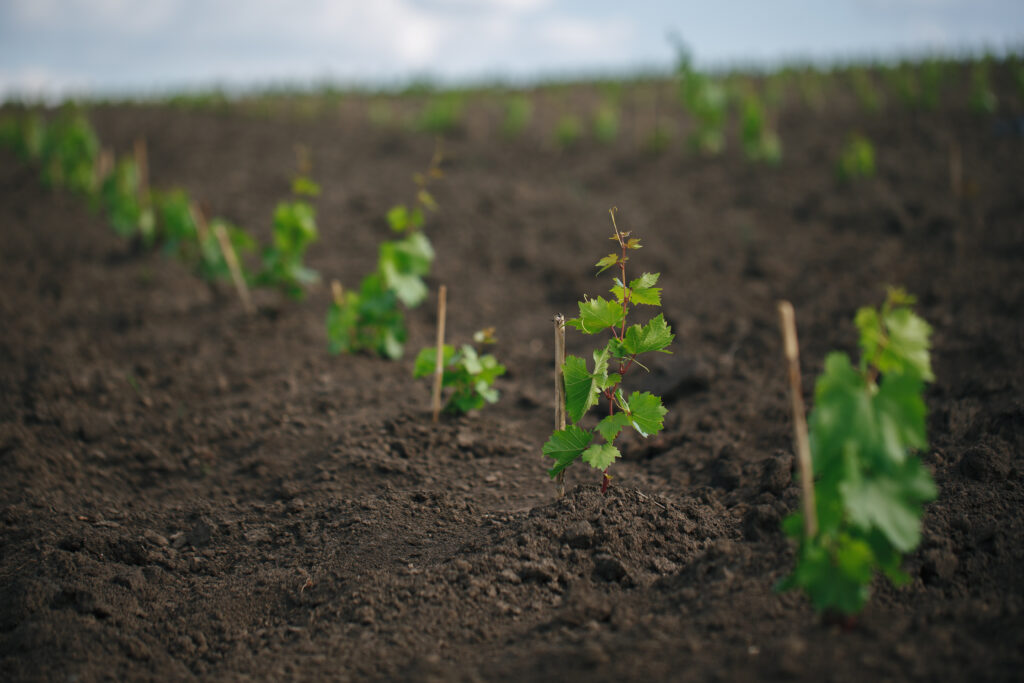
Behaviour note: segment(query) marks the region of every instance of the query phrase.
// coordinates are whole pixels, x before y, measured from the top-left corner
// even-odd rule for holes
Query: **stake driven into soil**
[[[246,313],[251,314],[254,310],[249,291],[244,278],[236,252],[230,241],[229,237],[223,223],[215,222],[213,231],[230,272],[234,284]]]
[[[793,306],[787,301],[779,301],[778,306],[785,356],[787,361],[794,429],[794,442],[800,470],[803,508],[804,532],[806,538],[813,538],[817,532],[817,526],[812,467],[807,425],[802,394],[798,344]]]
[[[441,409],[441,394],[444,370],[444,348],[446,313],[446,294],[447,290],[445,285],[441,285],[438,294],[438,313],[436,347],[436,353],[432,402],[433,414],[432,418],[434,422],[438,422]]]
[[[565,387],[563,369],[565,361],[565,320],[563,314],[556,314],[553,318],[555,338],[555,370],[554,374],[555,384],[555,429],[563,431],[566,427]],[[564,497],[565,493],[564,476],[564,470],[556,475],[557,494],[559,498]]]

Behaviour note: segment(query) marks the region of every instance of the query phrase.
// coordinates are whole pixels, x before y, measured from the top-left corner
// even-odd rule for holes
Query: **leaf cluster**
[[[848,182],[871,178],[875,173],[875,150],[870,140],[859,134],[852,134],[842,151],[837,166],[837,174],[840,180]]]
[[[728,111],[728,94],[724,86],[711,76],[694,68],[689,58],[680,60],[677,72],[680,83],[679,95],[684,107],[695,120],[696,128],[690,135],[690,144],[702,154],[717,155],[725,148],[725,128]]]
[[[933,379],[929,356],[930,326],[910,309],[913,300],[900,290],[892,290],[882,309],[862,308],[855,319],[860,336],[861,362],[855,367],[846,353],[829,353],[815,387],[815,406],[809,418],[810,440],[816,481],[814,486],[818,531],[814,538],[804,538],[802,514],[796,512],[783,522],[784,531],[801,542],[797,567],[779,587],[805,589],[817,610],[831,610],[849,615],[859,612],[869,598],[871,581],[878,570],[898,586],[909,579],[900,569],[902,555],[914,549],[920,541],[922,505],[937,495],[931,475],[913,452],[927,448],[924,384]]]
[[[427,213],[437,211],[438,205],[429,190],[430,182],[443,176],[440,166],[442,156],[438,148],[425,172],[413,174],[416,190],[414,198],[410,204],[399,204],[389,210],[386,217],[389,227],[400,237],[380,243],[376,270],[365,277],[356,291],[349,290],[339,294],[340,284],[328,312],[326,322],[329,351],[333,354],[369,351],[394,360],[402,356],[407,335],[404,316],[400,304],[410,309],[419,306],[429,293],[424,278],[429,275],[435,255],[432,245],[422,230]]]
[[[280,202],[275,208],[272,227],[272,243],[263,250],[262,267],[255,279],[258,285],[275,287],[291,298],[300,299],[305,296],[306,287],[318,281],[320,274],[304,265],[305,253],[309,245],[318,238],[315,209],[311,204],[302,200]]]
[[[755,93],[750,92],[744,98],[741,116],[741,139],[745,155],[749,161],[776,164],[780,162],[782,154],[781,143],[777,133],[767,125],[764,107],[760,99]]]
[[[499,392],[493,386],[497,377],[506,373],[506,367],[498,362],[492,354],[482,354],[473,345],[465,344],[457,349],[451,345],[443,345],[442,350],[443,373],[442,378],[442,388],[452,390],[445,405],[444,411],[455,414],[463,414],[472,410],[476,410],[499,401]],[[436,370],[437,347],[426,347],[419,352],[414,365],[414,377],[418,379],[432,377]],[[476,340],[484,340],[484,333],[477,333]],[[487,341],[494,340],[487,335]]]
[[[542,448],[544,455],[555,460],[549,474],[553,479],[578,459],[603,472],[621,455],[613,443],[622,430],[628,428],[645,438],[662,430],[664,416],[667,412],[659,396],[638,391],[626,396],[620,387],[624,374],[635,365],[639,365],[638,357],[646,353],[657,352],[670,353],[667,349],[675,337],[661,313],[642,324],[628,325],[627,319],[634,306],[661,307],[661,288],[657,286],[659,273],[646,273],[627,282],[625,274],[630,252],[641,248],[640,240],[618,230],[617,225],[613,237],[620,249],[595,263],[599,273],[611,268],[619,270],[609,300],[599,296],[578,303],[579,315],[564,323],[588,335],[610,332],[611,338],[592,353],[592,364],[577,356],[567,356],[561,370],[565,388],[565,407],[572,424],[564,429],[556,430]],[[586,414],[603,401],[607,403],[608,412],[592,430],[580,425]],[[594,443],[599,435],[604,442]]]

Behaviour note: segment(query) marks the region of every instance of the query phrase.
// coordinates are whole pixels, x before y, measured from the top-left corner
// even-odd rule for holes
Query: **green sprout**
[[[505,366],[501,365],[492,354],[482,354],[473,345],[465,344],[457,349],[451,345],[445,344],[442,351],[443,361],[442,388],[452,390],[444,409],[446,413],[461,414],[498,402],[499,392],[493,387],[495,380],[506,372]],[[413,375],[418,379],[431,377],[435,374],[437,347],[427,347],[422,349],[416,358]],[[474,333],[474,342],[482,345],[495,343],[492,327]]]
[[[344,290],[338,282],[333,283],[334,296],[325,319],[329,352],[333,354],[369,351],[394,360],[402,356],[407,335],[403,313],[398,304],[411,308],[421,304],[429,292],[424,279],[430,272],[434,258],[434,250],[429,240],[422,231],[427,213],[439,208],[428,187],[432,181],[444,176],[440,166],[442,159],[441,149],[439,144],[425,173],[413,174],[416,191],[413,203],[393,206],[387,213],[387,221],[390,228],[401,235],[400,239],[384,241],[379,248],[377,270],[363,278],[358,291]]]
[[[803,589],[817,610],[852,615],[861,611],[869,598],[872,579],[879,570],[897,586],[910,580],[900,568],[903,554],[910,552],[920,543],[922,504],[937,497],[931,474],[913,453],[927,448],[926,429],[925,383],[934,381],[929,354],[931,327],[910,309],[915,300],[900,289],[893,289],[881,309],[861,308],[854,319],[860,335],[861,360],[856,367],[845,352],[829,353],[815,387],[815,406],[809,418],[810,442],[815,477],[814,490],[818,531],[812,538],[805,537],[802,513],[796,512],[783,521],[783,530],[801,544],[794,572],[780,583],[780,590]]]
[[[782,154],[781,143],[776,132],[768,127],[762,103],[755,93],[751,92],[744,97],[741,119],[741,139],[745,155],[749,161],[776,164],[780,162]]]
[[[859,134],[852,134],[842,151],[837,166],[837,174],[840,180],[848,182],[874,177],[875,172],[875,153],[873,145],[867,138]]]
[[[520,136],[530,123],[533,112],[533,105],[529,98],[524,95],[516,95],[508,99],[505,103],[504,118],[501,131],[503,136],[508,139],[514,139]]]
[[[553,433],[542,449],[544,455],[555,461],[548,474],[554,479],[575,461],[581,460],[602,473],[602,491],[606,490],[610,480],[607,470],[622,455],[613,443],[623,429],[630,428],[645,439],[661,431],[666,410],[660,397],[647,392],[635,391],[626,397],[620,386],[625,374],[634,366],[643,367],[637,357],[650,352],[670,353],[667,348],[675,337],[661,313],[646,323],[627,326],[627,318],[633,306],[661,307],[661,288],[657,286],[659,273],[645,273],[631,281],[626,278],[626,268],[630,252],[641,248],[640,240],[617,228],[614,207],[611,214],[617,251],[597,261],[598,274],[613,267],[619,272],[610,291],[614,297],[610,300],[598,297],[578,302],[579,316],[564,323],[588,335],[611,332],[611,339],[593,352],[593,365],[590,369],[585,359],[568,355],[561,370],[565,388],[565,410],[573,424]],[[582,426],[581,422],[590,409],[598,406],[606,401],[607,413],[593,429]],[[593,443],[599,434],[604,443]]]
[[[618,108],[609,102],[605,102],[598,107],[593,118],[593,134],[595,139],[601,144],[608,145],[614,142],[618,136],[619,128],[619,117]]]
[[[571,114],[566,114],[561,116],[556,125],[554,133],[554,140],[557,146],[563,149],[567,149],[575,146],[579,141],[583,134],[583,125],[578,116]]]

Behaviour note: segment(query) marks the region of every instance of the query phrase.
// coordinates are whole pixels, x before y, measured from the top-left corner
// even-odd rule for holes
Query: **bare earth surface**
[[[636,150],[643,118],[627,116],[619,143],[558,152],[541,132],[552,105],[538,107],[539,123],[515,143],[491,133],[498,113],[481,104],[445,146],[446,178],[435,187],[441,209],[426,226],[438,253],[430,286],[449,285],[449,338],[459,343],[487,324],[497,327],[496,355],[509,367],[500,403],[477,414],[429,422],[429,386],[411,380],[411,356],[433,340],[433,304],[410,313],[411,342],[404,362],[327,355],[323,321],[330,293],[322,286],[300,305],[260,291],[258,315],[246,317],[230,289],[214,290],[172,261],[121,241],[80,199],[42,189],[36,170],[0,153],[0,678],[7,680],[651,680],[1019,680],[1024,662],[1024,140],[1018,131],[1021,103],[1008,94],[998,117],[979,117],[950,103],[929,114],[894,107],[872,116],[839,101],[819,115],[794,103],[778,120],[786,157],[778,169],[748,165],[735,144],[719,159],[702,159],[675,145],[660,157]],[[921,455],[939,483],[940,498],[926,509],[923,543],[904,563],[914,581],[899,590],[878,581],[868,608],[854,628],[823,625],[802,596],[772,590],[794,561],[778,521],[798,505],[774,301],[789,297],[797,309],[807,399],[827,350],[854,350],[856,307],[879,304],[890,282],[919,295],[919,312],[934,325],[935,384],[928,390],[930,450]],[[137,136],[147,138],[154,186],[182,186],[207,208],[267,237],[273,205],[288,195],[295,143],[312,149],[321,238],[310,250],[310,266],[352,287],[372,267],[388,207],[410,197],[412,173],[426,165],[435,144],[430,136],[372,127],[356,102],[313,116],[106,106],[90,113],[103,141],[125,152]],[[632,265],[662,274],[666,315],[677,334],[674,353],[631,382],[665,396],[670,412],[662,435],[627,442],[608,495],[598,493],[599,475],[581,464],[571,468],[569,494],[557,502],[539,451],[553,425],[551,314],[572,312],[580,295],[604,293],[591,265],[608,251],[610,205],[645,243]],[[878,177],[850,187],[834,180],[833,162],[852,129],[876,142]],[[961,149],[964,196],[950,192],[949,165],[951,147]],[[586,353],[588,341],[569,330],[569,353]]]

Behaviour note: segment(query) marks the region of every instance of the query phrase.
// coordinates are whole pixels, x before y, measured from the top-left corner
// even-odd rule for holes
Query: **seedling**
[[[99,150],[99,142],[88,120],[78,111],[66,109],[47,127],[41,154],[43,163],[43,180],[46,185],[53,187],[65,187],[75,193],[88,196],[95,190],[94,173],[96,160]]]
[[[465,344],[457,349],[453,346],[445,344],[442,348],[443,367],[442,388],[452,389],[444,408],[447,413],[462,414],[498,402],[499,393],[493,386],[497,377],[505,374],[506,368],[491,354],[482,354],[475,345]],[[414,368],[414,377],[418,379],[434,376],[436,368],[437,347],[426,347],[418,354]],[[475,333],[473,337],[475,344],[482,346],[494,344],[493,327]]]
[[[755,162],[763,162],[776,165],[781,159],[782,152],[779,138],[775,131],[771,130],[766,123],[763,105],[755,93],[751,92],[745,96],[743,106],[741,121],[741,138],[745,154],[748,160]]]
[[[804,589],[817,610],[852,615],[861,611],[870,596],[870,583],[878,570],[897,586],[907,583],[910,577],[900,569],[902,554],[912,551],[920,542],[922,504],[935,498],[937,490],[930,474],[913,451],[927,448],[924,385],[934,379],[930,363],[930,326],[910,309],[915,300],[900,289],[891,289],[881,309],[861,308],[854,319],[860,335],[861,361],[855,367],[846,353],[829,353],[815,389],[815,406],[809,418],[810,444],[815,474],[814,495],[817,530],[808,534],[803,513],[795,512],[782,523],[785,532],[800,543],[795,571],[780,584],[781,590]]]
[[[329,351],[333,354],[367,350],[388,358],[396,359],[402,356],[407,335],[402,311],[398,306],[399,302],[410,308],[419,305],[427,295],[427,286],[423,278],[429,274],[434,257],[434,251],[427,237],[422,233],[426,212],[437,210],[437,203],[428,188],[432,181],[443,176],[440,166],[442,158],[441,149],[438,145],[426,171],[414,175],[416,194],[413,203],[396,205],[388,211],[387,220],[392,230],[404,235],[401,239],[384,242],[380,245],[377,269],[362,280],[358,291],[344,291],[339,282],[333,285],[334,296],[326,320]]]
[[[123,158],[117,162],[112,173],[104,179],[101,185],[99,195],[100,202],[107,212],[113,228],[122,237],[130,237],[139,234],[147,245],[152,245],[156,236],[155,216],[152,207],[139,201],[139,178],[138,167],[133,159]]]
[[[564,114],[558,121],[554,133],[554,140],[557,146],[563,149],[567,149],[575,146],[581,138],[583,133],[583,125],[578,116],[570,114]]]
[[[611,102],[605,102],[600,105],[594,115],[593,122],[593,134],[595,139],[602,144],[608,145],[614,142],[618,135],[619,127],[619,115],[618,110]]]
[[[875,154],[873,144],[865,137],[858,134],[852,134],[843,149],[837,165],[837,174],[840,180],[849,182],[873,177],[875,172]]]
[[[680,95],[685,108],[695,119],[696,129],[690,136],[690,145],[703,154],[717,155],[724,149],[725,141],[724,131],[728,104],[727,90],[711,77],[696,70],[693,66],[689,54],[680,47],[678,70],[680,81]]]
[[[461,124],[463,113],[463,100],[457,93],[447,93],[435,97],[429,101],[421,113],[416,126],[418,130],[440,135],[449,134],[456,130]]]
[[[262,258],[263,262],[262,268],[255,278],[258,285],[274,287],[293,299],[303,299],[306,292],[306,287],[319,281],[319,273],[305,266],[303,260],[308,246],[318,238],[315,208],[302,198],[289,201],[280,202],[275,208],[272,231],[272,244],[264,249]],[[299,197],[316,196],[320,191],[319,186],[309,178],[310,166],[307,150],[301,146],[296,149],[299,171],[292,184],[293,193]]]
[[[305,288],[319,280],[319,274],[303,264],[305,252],[309,245],[317,239],[317,231],[314,208],[303,200],[279,203],[274,212],[272,245],[264,249],[262,269],[257,276],[258,285],[275,287],[293,299],[302,299],[305,295]]]
[[[254,278],[245,268],[239,255],[253,252],[258,245],[255,239],[246,231],[221,218],[213,218],[208,225],[204,215],[197,204],[193,202],[188,209],[196,230],[196,236],[199,249],[198,260],[195,266],[198,274],[207,281],[221,281],[230,278],[236,278],[222,242],[224,237],[218,237],[218,233],[225,235],[238,263],[238,272],[246,282]]]
[[[529,98],[524,95],[517,95],[508,99],[505,105],[505,115],[502,127],[502,134],[505,138],[514,139],[519,137],[529,124],[533,113],[533,105]]]
[[[578,302],[579,316],[564,323],[588,335],[609,331],[612,337],[606,344],[593,352],[593,367],[589,370],[583,357],[567,356],[561,369],[564,383],[566,412],[573,424],[563,429],[557,429],[543,447],[543,454],[556,462],[548,474],[554,479],[579,458],[602,473],[602,491],[606,490],[611,478],[607,470],[621,455],[614,442],[624,428],[631,428],[644,438],[654,435],[662,429],[666,411],[660,397],[647,392],[634,391],[627,399],[620,387],[624,375],[634,366],[643,367],[637,358],[646,352],[667,352],[674,336],[661,313],[643,325],[635,324],[627,327],[627,319],[632,307],[638,305],[661,307],[661,288],[656,286],[659,273],[644,273],[638,278],[627,280],[626,269],[630,252],[641,248],[641,240],[617,229],[614,207],[610,211],[614,232],[612,238],[619,250],[597,261],[598,274],[616,266],[619,274],[611,289],[612,301],[599,297]],[[581,422],[590,409],[603,402],[607,402],[608,413],[593,429],[582,427]],[[599,434],[604,443],[593,443]]]

